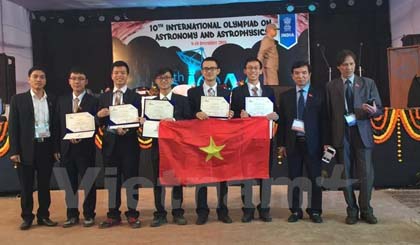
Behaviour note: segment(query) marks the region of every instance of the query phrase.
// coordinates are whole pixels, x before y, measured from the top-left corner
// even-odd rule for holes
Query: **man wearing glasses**
[[[218,61],[212,57],[208,57],[201,63],[201,72],[204,78],[204,83],[197,87],[192,88],[188,90],[188,98],[190,103],[192,116],[200,120],[205,120],[209,118],[207,114],[200,110],[201,106],[201,96],[217,96],[229,98],[231,92],[217,85],[216,79],[220,72]],[[208,220],[209,209],[207,203],[207,185],[197,186],[196,199],[197,206],[196,211],[198,216],[196,222],[197,225],[204,225]],[[217,184],[219,188],[218,195],[218,202],[217,213],[218,219],[224,223],[232,223],[232,219],[228,216],[227,199],[227,195],[228,191],[227,182],[221,182]],[[233,117],[233,111],[229,111],[228,119]]]

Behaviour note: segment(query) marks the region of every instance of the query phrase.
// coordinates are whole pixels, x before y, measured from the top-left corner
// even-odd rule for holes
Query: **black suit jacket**
[[[130,128],[128,132],[123,136],[119,136],[104,129],[104,133],[102,145],[102,151],[106,156],[110,156],[113,151],[117,137],[126,137],[124,142],[129,142],[136,145],[138,144],[137,136],[137,132],[138,128]],[[135,92],[129,89],[127,89],[123,96],[123,104],[131,104],[137,108],[138,108],[138,113],[140,117],[141,113],[141,96]],[[113,91],[109,91],[100,95],[99,102],[99,106],[98,110],[103,108],[107,108],[113,104]],[[98,119],[100,126],[110,126],[110,120],[108,116],[104,118]]]
[[[309,154],[321,154],[323,149],[322,149],[325,142],[326,134],[326,123],[325,96],[322,90],[315,89],[311,84],[308,93],[303,118],[305,129],[305,136]],[[295,150],[296,135],[296,131],[291,129],[293,122],[297,117],[297,93],[295,87],[282,94],[280,98],[279,113],[279,122],[278,145],[285,147],[288,152]]]
[[[245,84],[244,85],[237,87],[232,91],[232,95],[231,108],[234,112],[234,118],[240,118],[240,116],[241,110],[245,110],[245,97],[249,97],[251,96],[249,92],[248,86],[249,85]],[[278,113],[278,107],[277,107],[274,93],[273,89],[260,83],[260,84],[262,91],[262,97],[267,97],[272,101],[274,106],[273,111]]]
[[[10,150],[10,155],[14,155],[19,154],[21,159],[21,164],[32,165],[34,160],[34,153],[35,124],[34,109],[30,91],[19,94],[13,96],[11,100],[9,122]],[[49,129],[51,134],[50,141],[51,143],[55,141],[53,118],[54,118],[55,97],[47,92],[47,100],[49,112]],[[51,150],[51,162],[53,159],[52,148]]]
[[[197,113],[201,111],[201,96],[205,96],[204,92],[203,87],[201,84],[200,86],[188,89],[188,99],[191,107],[191,111],[193,118],[195,118]],[[219,97],[223,97],[229,101],[230,101],[230,91],[223,88],[218,85],[217,88],[217,96]]]
[[[63,137],[69,132],[66,128],[66,122],[65,115],[69,113],[73,113],[73,94],[71,93],[67,95],[58,98],[55,116],[55,121],[54,125],[56,125],[55,129],[56,131],[55,135],[59,136],[57,141],[54,145],[54,152],[60,152],[62,157],[67,157],[69,153],[70,146],[74,147],[78,149],[77,154],[82,154],[90,159],[94,159],[96,153],[95,148],[94,137],[86,139],[82,139],[78,144],[72,145],[69,140],[63,140]],[[86,93],[83,98],[80,104],[78,112],[88,112],[94,116],[96,115],[98,106],[98,100],[94,97]]]

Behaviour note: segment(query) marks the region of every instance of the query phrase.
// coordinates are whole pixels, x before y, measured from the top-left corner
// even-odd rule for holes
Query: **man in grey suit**
[[[278,28],[275,24],[268,24],[266,27],[266,33],[265,37],[261,41],[260,48],[258,54],[258,58],[263,64],[264,85],[279,85],[278,75],[279,57],[277,49],[277,42],[274,38],[277,36],[277,32]]]
[[[373,209],[370,205],[371,195],[374,179],[374,171],[372,163],[372,150],[374,146],[373,138],[373,134],[370,122],[370,118],[378,116],[382,114],[382,106],[380,97],[376,86],[373,80],[369,78],[356,76],[354,73],[356,56],[351,50],[343,50],[337,56],[337,67],[342,77],[330,81],[326,86],[326,92],[327,108],[329,120],[329,144],[333,146],[337,151],[337,164],[344,164],[344,168],[343,177],[347,180],[347,184],[344,188],[344,195],[347,205],[347,213],[346,224],[353,224],[357,223],[360,210],[360,218],[370,224],[376,224],[377,220],[373,213]],[[360,186],[360,192],[357,204],[351,180],[354,167],[356,171],[355,178]]]

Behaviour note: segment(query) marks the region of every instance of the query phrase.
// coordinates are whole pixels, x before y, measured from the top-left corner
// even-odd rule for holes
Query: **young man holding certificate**
[[[204,78],[204,83],[197,87],[192,88],[188,90],[188,97],[190,104],[193,117],[201,120],[205,120],[209,118],[209,116],[230,118],[233,117],[233,112],[229,108],[229,102],[230,92],[218,85],[216,80],[220,70],[218,62],[214,57],[208,57],[201,63],[201,72]],[[207,185],[202,186],[197,186],[198,189],[196,198],[197,206],[196,211],[198,216],[196,222],[197,225],[204,225],[208,220],[209,209],[207,203]],[[228,191],[227,182],[220,182],[218,186],[219,187],[218,196],[218,204],[217,211],[218,219],[224,223],[232,223],[232,221],[228,214],[227,201],[227,195]],[[214,97],[223,97],[223,100],[210,100]]]
[[[100,125],[104,127],[104,133],[102,147],[102,152],[105,169],[105,175],[111,175],[117,178],[116,185],[111,187],[115,188],[115,197],[110,196],[109,207],[106,220],[100,223],[99,228],[107,228],[121,224],[120,210],[121,202],[121,182],[133,178],[138,177],[139,161],[139,149],[137,135],[138,125],[138,119],[141,109],[141,96],[127,87],[129,70],[128,64],[123,61],[115,61],[112,66],[112,78],[114,86],[113,89],[101,95],[99,99],[99,110],[97,114]],[[137,186],[126,187],[127,203],[128,209],[125,213],[129,224],[132,228],[140,228],[139,212],[136,210],[138,202],[138,190]],[[114,193],[110,189],[110,194]]]
[[[96,149],[94,141],[95,123],[94,116],[96,115],[98,106],[98,100],[94,97],[86,92],[86,87],[88,80],[85,72],[79,68],[72,68],[69,74],[68,82],[72,90],[69,94],[59,97],[57,104],[55,116],[55,129],[58,136],[57,141],[54,145],[56,160],[60,160],[62,164],[66,169],[68,178],[71,185],[65,187],[67,211],[67,219],[63,225],[64,229],[79,224],[78,198],[79,180],[79,176],[83,179],[87,179],[90,184],[89,186],[83,186],[85,195],[83,206],[83,213],[84,219],[83,226],[89,227],[94,225],[96,199],[95,176],[91,175],[85,175],[88,169],[95,167],[95,161]],[[90,135],[81,136],[85,132],[90,132]],[[78,126],[78,128],[72,127],[72,123]]]
[[[148,123],[144,124],[145,120],[176,121],[190,119],[192,118],[189,102],[187,97],[173,93],[172,91],[173,71],[168,68],[163,68],[158,71],[154,80],[159,90],[159,95],[152,101],[145,101],[145,118],[141,118],[141,122],[145,127]],[[155,137],[152,144],[152,160],[154,179],[154,198],[156,211],[154,213],[154,217],[151,226],[155,228],[167,223],[167,213],[165,209],[165,187],[161,186],[159,180],[159,150],[158,141]],[[187,224],[187,220],[184,217],[184,209],[182,208],[183,196],[183,190],[182,186],[173,186],[172,191],[172,200],[171,198],[173,220],[175,224],[182,225]],[[163,114],[164,111],[170,111],[165,108],[168,106],[172,107],[169,114]],[[162,102],[161,106],[158,104],[147,103],[148,102]],[[149,109],[153,110],[149,114]],[[153,105],[153,108],[147,108]],[[160,114],[156,114],[157,111]]]
[[[246,61],[244,67],[244,73],[247,77],[247,83],[234,89],[232,93],[232,100],[231,107],[234,112],[234,118],[246,118],[252,116],[263,116],[270,120],[276,121],[279,117],[277,113],[277,107],[275,101],[274,92],[271,88],[260,83],[259,78],[262,73],[262,63],[256,58],[251,58]],[[265,222],[271,222],[270,209],[271,184],[269,179],[259,179],[260,189],[260,203],[257,207],[260,219]],[[243,212],[242,222],[251,222],[254,218],[254,214],[255,208],[252,202],[252,184],[253,180],[247,180],[241,185],[242,189],[242,200],[244,205]],[[270,147],[270,160],[268,163],[271,170],[272,147]]]

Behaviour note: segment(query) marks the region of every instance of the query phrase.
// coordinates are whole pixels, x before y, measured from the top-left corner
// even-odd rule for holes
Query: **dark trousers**
[[[208,204],[207,203],[207,186],[205,185],[198,185],[196,188],[196,207],[197,205],[196,212],[197,214],[203,216],[208,216],[209,212]],[[218,200],[217,211],[217,215],[220,216],[228,215],[227,200],[228,189],[227,182],[220,182],[218,183],[217,184],[217,196]]]
[[[154,196],[156,211],[154,212],[154,216],[159,217],[164,217],[168,214],[167,213],[165,209],[165,187],[159,185],[155,185],[153,190],[154,192]],[[174,186],[172,189],[172,197],[171,201],[172,209],[172,215],[175,216],[182,216],[184,213],[184,209],[182,208],[183,198],[183,187],[181,186]]]
[[[33,208],[33,197],[35,172],[36,171],[39,207],[36,215],[38,219],[45,218],[49,218],[49,208],[51,200],[50,195],[50,183],[53,165],[51,147],[50,142],[46,141],[41,143],[34,143],[34,163],[27,163],[23,162],[19,164],[17,170],[21,188],[21,207],[22,211],[21,215],[22,219],[29,221],[33,221],[34,217],[32,212]]]
[[[260,204],[257,205],[258,213],[270,212],[271,190],[271,178],[268,179],[260,179],[256,180],[259,186],[260,192]],[[253,192],[253,183],[255,180],[245,180],[241,185],[241,197],[243,205],[243,213],[254,213],[255,208],[252,202]]]
[[[372,161],[372,149],[365,147],[360,136],[357,126],[346,127],[346,129],[343,148],[337,149],[337,162],[340,164],[344,164],[344,169],[342,177],[347,180],[347,186],[343,189],[345,199],[347,204],[347,214],[350,216],[357,216],[359,211],[359,207],[362,214],[372,214],[373,210],[370,203],[374,180],[374,171]],[[359,198],[358,200],[359,206],[357,204],[356,197],[354,193],[353,182],[357,182],[360,187]],[[357,173],[355,177],[353,173]],[[351,181],[353,177],[355,181]]]
[[[132,178],[138,177],[139,163],[139,150],[137,142],[126,136],[117,136],[112,154],[109,156],[104,155],[104,166],[108,168],[116,168],[116,185],[112,187],[116,187],[115,194],[115,198],[109,197],[109,210],[106,217],[110,218],[120,220],[121,194],[122,181],[128,180]],[[137,211],[138,197],[138,186],[134,186],[134,190],[132,185],[126,188],[126,189],[128,211],[125,212],[126,217],[139,218],[139,212]]]
[[[315,213],[322,214],[322,188],[316,183],[316,179],[321,176],[321,155],[317,154],[311,155],[308,151],[306,142],[304,138],[296,139],[295,149],[291,151],[287,151],[288,171],[291,182],[288,186],[288,196],[289,208],[292,213],[304,214],[301,208],[301,204],[303,196],[303,188],[306,184],[303,178],[303,166],[305,166],[310,183],[311,188],[308,191],[308,207],[306,210],[309,215]],[[300,180],[295,178],[302,178]]]
[[[77,150],[75,150],[79,147],[73,144],[70,148],[68,156],[63,157],[62,162],[66,169],[71,186],[71,190],[67,188],[65,194],[66,194],[67,216],[69,218],[79,218],[78,202],[78,198],[79,178],[87,177],[94,178],[94,176],[85,176],[86,172],[89,167],[95,167],[95,162],[94,157],[84,156],[82,152]],[[86,219],[95,217],[96,197],[96,188],[94,184],[90,189],[88,186],[84,187],[84,191],[85,197],[83,204],[83,215]]]

